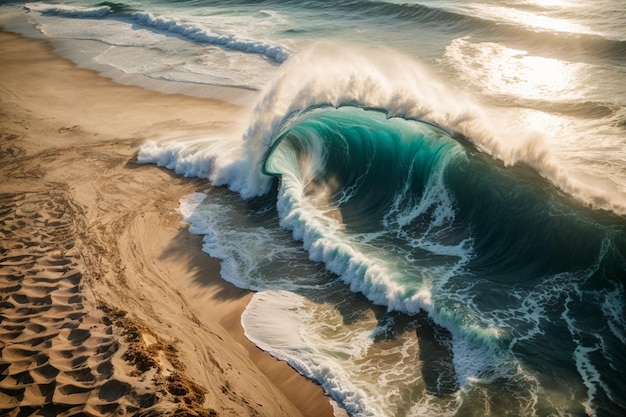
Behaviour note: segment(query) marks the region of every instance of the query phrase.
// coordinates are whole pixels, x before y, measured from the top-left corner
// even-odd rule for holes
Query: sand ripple
[[[83,279],[84,263],[75,245],[77,234],[74,209],[60,193],[31,193],[22,195],[0,195],[0,236],[3,243],[0,252],[0,286],[2,290],[0,302],[0,414],[11,416],[44,415],[64,416],[81,415],[104,416],[114,413],[125,414],[147,409],[154,405],[157,399],[150,386],[136,377],[128,376],[127,350],[120,347],[119,332],[107,314],[95,308]]]

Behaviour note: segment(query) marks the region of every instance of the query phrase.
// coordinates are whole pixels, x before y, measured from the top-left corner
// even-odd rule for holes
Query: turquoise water
[[[222,277],[236,285],[257,291],[241,320],[248,338],[317,382],[352,416],[586,416],[622,416],[626,410],[626,298],[623,290],[626,277],[626,111],[626,7],[619,1],[375,1],[139,1],[93,3],[81,2],[1,3],[0,21],[6,28],[52,39],[59,53],[115,79],[157,89],[210,96],[221,86],[236,92],[220,96],[250,107],[250,115],[235,132],[144,143],[138,156],[141,162],[159,164],[186,176],[200,176],[221,187],[183,199],[180,209],[192,232],[204,235],[204,251],[222,260]]]

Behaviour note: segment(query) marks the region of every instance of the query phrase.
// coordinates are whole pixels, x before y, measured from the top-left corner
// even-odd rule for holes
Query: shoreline
[[[229,192],[211,187],[206,180],[184,179],[156,166],[136,163],[137,148],[146,138],[205,132],[226,132],[236,128],[244,114],[243,108],[221,101],[150,91],[134,86],[121,85],[55,55],[48,41],[23,37],[0,30],[0,196],[4,219],[3,240],[8,244],[1,261],[13,272],[0,274],[3,286],[18,275],[23,279],[5,299],[11,320],[25,325],[3,325],[2,334],[15,336],[6,344],[0,363],[8,364],[7,378],[0,385],[16,381],[18,388],[3,397],[18,399],[9,406],[43,407],[52,403],[84,408],[94,414],[148,407],[164,412],[181,409],[201,415],[333,416],[333,408],[320,387],[246,340],[239,321],[252,293],[235,287],[219,276],[219,261],[201,251],[201,237],[190,234],[175,211],[181,197],[192,192]],[[19,350],[28,348],[49,359],[44,365],[57,369],[56,375],[14,369]],[[29,275],[38,277],[42,270],[57,277],[45,297],[26,284]],[[62,351],[77,358],[85,350],[94,354],[93,364],[57,364],[54,359]],[[104,342],[120,347],[103,360],[98,356]],[[26,334],[26,325],[42,330],[44,341]],[[65,289],[67,271],[75,271],[76,285]],[[28,316],[40,302],[51,307],[40,314]],[[57,324],[71,321],[75,327],[71,332]],[[79,371],[92,377],[70,380]],[[55,310],[55,324],[46,320]],[[104,366],[112,372],[98,372]]]

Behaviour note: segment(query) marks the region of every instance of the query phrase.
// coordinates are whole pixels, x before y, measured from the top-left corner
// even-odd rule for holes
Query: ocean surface
[[[181,175],[202,177],[215,186],[209,193],[186,196],[179,208],[192,233],[204,235],[204,251],[221,260],[221,276],[235,285],[257,291],[241,320],[248,338],[316,382],[351,416],[626,416],[626,3],[622,0],[423,0],[419,1],[205,0],[99,2],[82,0],[57,2],[0,2],[0,22],[6,29],[53,40],[57,52],[118,81],[165,91],[222,98],[244,105],[250,113],[233,132],[176,137],[143,144],[138,160],[170,168]]]

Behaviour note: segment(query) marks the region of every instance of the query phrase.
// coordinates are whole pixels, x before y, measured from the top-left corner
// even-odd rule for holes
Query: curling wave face
[[[428,402],[412,406],[387,396],[382,411],[367,400],[376,390],[347,398],[353,378],[330,364],[337,358],[298,341],[291,350],[263,337],[272,333],[262,326],[282,326],[260,318],[277,316],[266,311],[275,302],[310,312],[302,301],[285,301],[285,294],[257,296],[243,322],[249,337],[316,380],[354,415],[385,415],[399,410],[443,414],[493,407],[529,416],[563,412],[573,415],[612,413],[624,407],[620,374],[612,365],[620,357],[626,336],[626,321],[623,316],[626,267],[626,222],[622,215],[584,205],[586,194],[577,190],[540,141],[521,141],[512,145],[501,139],[475,104],[452,93],[427,72],[401,55],[383,52],[375,59],[352,48],[338,61],[336,52],[321,44],[286,62],[259,102],[241,142],[212,140],[213,144],[155,143],[144,145],[139,156],[143,162],[156,162],[186,175],[200,175],[240,193],[246,199],[262,198],[276,206],[280,225],[301,242],[312,260],[321,263],[351,289],[386,309],[413,316],[422,311],[449,336],[436,338],[451,368],[436,367],[434,380],[447,381]],[[242,246],[225,252],[231,241],[241,242],[254,239],[226,237],[226,223],[220,220],[219,226],[209,227],[206,249],[232,267],[245,257],[246,271],[271,270],[267,276],[255,271],[254,282],[237,284],[258,290],[291,290],[306,283],[289,283],[290,275],[274,280],[272,267],[250,268],[251,257]],[[320,323],[312,320],[295,324],[310,331]],[[568,388],[554,390],[566,375]],[[249,274],[225,272],[236,280]],[[265,257],[274,260],[278,249]]]
[[[301,240],[313,259],[321,261],[356,291],[360,291],[375,303],[411,314],[425,309],[438,324],[448,328],[466,352],[454,352],[459,384],[471,378],[501,374],[504,361],[517,360],[513,347],[519,348],[520,341],[540,332],[533,317],[518,317],[513,312],[523,310],[525,304],[545,297],[546,288],[558,282],[568,285],[552,288],[549,298],[568,300],[574,293],[595,298],[598,290],[607,296],[623,286],[626,225],[621,217],[584,208],[525,165],[508,167],[480,152],[463,137],[454,137],[432,124],[395,118],[387,119],[383,113],[347,107],[336,109],[319,109],[306,113],[280,136],[268,153],[264,166],[265,173],[281,177],[278,205],[282,225],[294,231],[295,238]],[[474,349],[488,350],[490,359],[477,368],[466,364],[477,362],[468,357]],[[494,308],[504,313],[497,322],[493,320]],[[608,320],[599,307],[595,312],[598,319]],[[519,320],[531,320],[520,328]],[[592,333],[596,328],[590,327],[583,331]],[[558,321],[562,311],[551,319]]]

